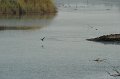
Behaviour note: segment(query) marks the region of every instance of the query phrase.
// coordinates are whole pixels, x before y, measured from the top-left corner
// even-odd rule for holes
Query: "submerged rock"
[[[96,38],[86,39],[89,41],[108,41],[109,42],[120,41],[120,34],[111,34],[109,35],[104,35]]]

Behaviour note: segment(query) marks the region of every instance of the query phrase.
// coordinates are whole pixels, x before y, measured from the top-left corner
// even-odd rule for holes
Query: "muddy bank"
[[[104,35],[96,38],[86,39],[89,41],[99,41],[97,42],[102,41],[109,42],[120,41],[120,34],[111,34],[109,35]]]
[[[39,26],[40,27],[34,26],[27,27],[25,26],[14,26],[10,27],[6,26],[0,26],[0,31],[3,30],[31,30],[43,28]]]

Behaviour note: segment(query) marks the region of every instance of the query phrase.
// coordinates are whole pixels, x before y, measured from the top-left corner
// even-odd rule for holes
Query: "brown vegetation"
[[[0,14],[15,15],[30,14],[41,14],[56,13],[57,12],[56,8],[51,0],[15,0],[17,1],[13,0],[0,0]]]

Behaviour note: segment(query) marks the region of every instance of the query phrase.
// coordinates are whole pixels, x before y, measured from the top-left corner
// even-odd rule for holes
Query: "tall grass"
[[[51,0],[0,0],[0,14],[17,14],[15,15],[20,14],[18,15],[23,14],[37,14],[35,13],[40,14],[57,13],[55,12],[57,12],[56,8]]]
[[[7,13],[12,14],[18,14],[22,12],[22,10],[19,4],[20,3],[15,2],[17,1],[9,0],[1,0],[0,3],[0,14],[9,14]]]

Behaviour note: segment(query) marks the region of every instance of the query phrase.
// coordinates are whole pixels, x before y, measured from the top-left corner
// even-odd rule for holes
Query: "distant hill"
[[[1,15],[5,14],[10,15],[14,15],[29,14],[45,14],[52,13],[56,13],[57,11],[55,6],[51,0],[0,0],[0,13]]]

